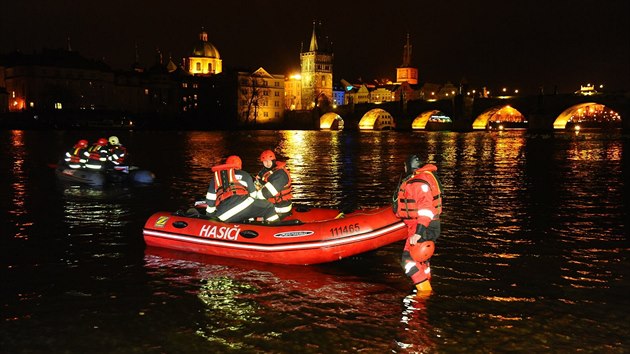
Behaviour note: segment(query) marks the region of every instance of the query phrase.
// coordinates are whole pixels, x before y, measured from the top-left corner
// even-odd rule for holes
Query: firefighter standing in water
[[[405,176],[399,184],[395,194],[393,207],[397,216],[403,219],[408,228],[408,235],[402,255],[401,264],[405,270],[405,274],[411,278],[415,285],[419,295],[429,295],[432,290],[430,283],[431,273],[429,262],[434,250],[434,241],[439,237],[441,229],[440,218],[442,210],[442,187],[436,175],[437,167],[432,164],[421,165],[420,159],[415,155],[410,155],[405,162]]]
[[[272,204],[265,200],[256,200],[250,194],[256,193],[256,190],[253,179],[250,174],[242,170],[242,162],[239,156],[233,155],[227,158],[226,164],[212,167],[213,177],[209,185],[208,191],[206,195],[206,202],[207,206],[206,211],[206,215],[214,215],[224,222],[241,222],[251,218],[256,219],[261,216],[264,222],[272,223],[279,220]]]
[[[264,150],[260,156],[260,160],[263,164],[263,168],[259,172],[256,177],[256,182],[259,187],[254,196],[256,199],[267,200],[275,205],[275,210],[281,219],[286,216],[290,215],[292,210],[292,190],[290,174],[286,167],[286,162],[276,161],[276,157],[273,151],[269,150]]]
[[[75,169],[83,168],[87,161],[87,157],[85,153],[88,147],[88,141],[83,139],[77,142],[70,151],[66,152],[64,160],[69,167]]]

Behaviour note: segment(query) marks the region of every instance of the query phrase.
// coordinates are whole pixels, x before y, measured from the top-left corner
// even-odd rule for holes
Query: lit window
[[[62,108],[62,104],[58,102],[54,104],[54,108],[58,110],[61,110]]]

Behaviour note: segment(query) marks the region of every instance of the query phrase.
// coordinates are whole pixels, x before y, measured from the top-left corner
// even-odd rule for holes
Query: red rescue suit
[[[66,152],[64,160],[65,160],[67,165],[71,168],[76,169],[84,167],[85,163],[87,162],[87,158],[85,155],[86,149],[79,146],[75,145],[71,151]]]
[[[290,174],[286,167],[286,162],[275,162],[273,166],[269,169],[265,168],[261,170],[256,178],[258,182],[262,185],[261,189],[254,194],[255,199],[265,199],[274,204],[276,213],[281,214],[287,214],[291,212],[292,208],[292,183]]]
[[[206,213],[211,214],[215,213],[220,220],[226,222],[241,222],[250,218],[257,219],[255,218],[262,217],[264,221],[272,222],[279,220],[271,203],[263,200],[255,200],[251,195],[255,190],[253,179],[247,172],[240,170],[235,170],[233,165],[225,165],[213,166],[213,178],[210,183],[206,197]]]
[[[124,162],[126,155],[126,149],[124,146],[120,145],[111,145],[109,149],[109,155],[107,158],[108,161],[115,166],[119,166],[120,165]]]
[[[412,259],[409,252],[410,245],[409,240],[414,234],[421,234],[421,240],[430,240],[435,241],[439,236],[441,227],[439,218],[442,211],[442,192],[440,184],[435,174],[437,167],[431,164],[427,164],[416,170],[402,181],[397,192],[396,215],[403,219],[408,228],[408,235],[402,257],[401,263],[407,275],[413,280],[415,285],[431,278],[429,262],[417,262]],[[424,235],[420,233],[424,230]]]
[[[96,170],[100,170],[103,166],[107,159],[109,151],[106,145],[99,145],[98,143],[94,143],[85,153],[85,155],[88,159],[88,162],[86,163],[86,167]]]

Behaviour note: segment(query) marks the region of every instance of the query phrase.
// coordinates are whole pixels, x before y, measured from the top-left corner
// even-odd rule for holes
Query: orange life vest
[[[264,173],[261,178],[263,184],[267,183],[270,176],[277,171],[282,170],[285,172],[288,178],[288,182],[279,190],[277,194],[266,199],[271,203],[276,204],[283,201],[292,201],[292,182],[290,174],[286,168],[286,162],[276,162],[276,166],[272,169]]]
[[[431,211],[433,215],[432,219],[437,219],[441,213],[442,209],[442,193],[439,181],[432,172],[421,168],[415,171],[413,175],[402,183],[399,187],[397,195],[397,206],[396,215],[401,218],[406,219],[411,219],[416,218],[420,215],[418,203],[415,199],[408,198],[407,191],[407,187],[414,188],[413,184],[417,183],[421,183],[428,186],[432,195],[432,209]]]
[[[235,174],[235,165],[224,164],[212,167],[214,181],[216,192],[216,201],[215,203],[217,206],[222,202],[228,198],[235,195],[249,195],[247,187],[240,183]]]

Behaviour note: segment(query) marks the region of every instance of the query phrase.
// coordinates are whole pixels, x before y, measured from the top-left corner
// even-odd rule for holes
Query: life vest
[[[407,179],[402,182],[398,189],[396,211],[397,216],[404,219],[412,219],[421,216],[426,216],[434,220],[438,219],[442,211],[442,190],[439,182],[431,170],[424,169],[428,166],[424,166],[417,170]],[[420,207],[417,201],[408,197],[408,188],[414,188],[416,183],[423,184],[427,186],[432,196],[432,201],[431,210],[424,212],[421,205]]]
[[[93,145],[89,148],[87,153],[90,160],[99,161],[103,162],[107,160],[108,152],[107,147],[96,144],[94,145]]]
[[[271,170],[267,171],[261,176],[258,177],[262,180],[263,188],[269,182],[269,178],[275,173],[280,170],[283,170],[286,174],[288,178],[287,183],[278,190],[276,189],[277,193],[266,199],[273,204],[277,204],[281,202],[290,202],[292,199],[292,182],[290,174],[286,168],[286,162],[276,162],[276,165]],[[276,188],[277,186],[272,186],[272,188]]]
[[[240,183],[235,174],[235,165],[224,164],[212,167],[214,181],[216,192],[216,200],[215,205],[217,206],[226,199],[235,195],[250,195],[247,187]]]
[[[115,145],[109,149],[109,156],[106,158],[115,165],[119,165],[123,163],[125,159],[126,155],[126,149],[124,146],[120,145]]]
[[[72,151],[70,152],[66,152],[66,156],[64,159],[67,163],[69,167],[74,168],[80,168],[83,163],[84,165],[87,161],[84,154],[85,149],[80,147],[74,147]]]

